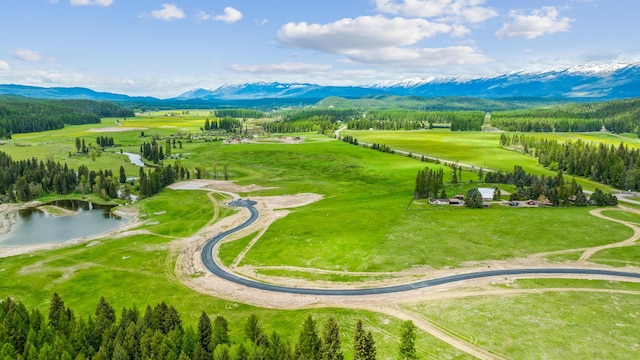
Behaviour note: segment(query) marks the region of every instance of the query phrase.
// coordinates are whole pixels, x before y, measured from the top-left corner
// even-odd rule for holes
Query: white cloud
[[[297,47],[311,49],[324,52],[341,54],[356,49],[374,49],[392,46],[405,46],[414,44],[422,39],[432,37],[441,33],[448,33],[454,30],[452,26],[446,24],[434,23],[421,19],[406,19],[398,17],[391,19],[379,15],[377,16],[364,16],[353,19],[348,18],[327,24],[289,23],[283,26],[278,32],[278,38],[281,44],[288,47]]]
[[[354,51],[346,55],[351,59],[358,62],[370,64],[387,65],[403,65],[409,67],[429,67],[470,64],[487,63],[490,59],[484,55],[477,52],[475,48],[467,46],[453,46],[444,48],[402,48],[392,47],[377,49],[374,51]]]
[[[6,71],[10,70],[10,67],[8,63],[2,60],[0,60],[0,71]]]
[[[323,64],[295,63],[283,62],[285,63],[257,65],[243,65],[235,64],[229,66],[229,69],[236,72],[256,74],[289,74],[293,73],[300,74],[305,74],[329,71],[333,68],[332,66]]]
[[[214,17],[215,20],[221,21],[229,23],[233,23],[238,21],[242,19],[243,16],[241,12],[231,7],[227,7],[224,9],[224,13],[223,15],[219,15]]]
[[[39,52],[23,48],[20,48],[15,51],[13,55],[16,58],[25,61],[29,61],[29,62],[42,60],[42,56]]]
[[[167,21],[175,19],[181,19],[185,17],[184,11],[173,4],[162,4],[162,9],[156,10],[151,11],[151,16],[157,19]]]
[[[559,12],[555,7],[551,6],[547,6],[540,9],[536,9],[529,15],[517,10],[511,11],[510,16],[514,21],[506,24],[498,31],[494,34],[499,38],[512,37],[522,37],[528,39],[532,39],[543,35],[569,31],[570,27],[570,23],[575,20],[567,17],[560,17]]]
[[[491,8],[480,6],[486,2],[485,0],[403,0],[399,1],[395,0],[374,0],[376,6],[376,10],[380,12],[410,17],[433,18],[439,18],[443,20],[457,22],[480,23],[499,14]]]
[[[113,0],[71,0],[69,1],[72,6],[100,6],[105,7],[109,6],[113,4]],[[57,3],[57,0],[55,0],[54,3]]]
[[[220,15],[211,14],[201,11],[196,14],[196,19],[200,21],[205,21],[210,20],[221,21],[229,23],[233,23],[238,21],[242,19],[243,15],[241,12],[231,7],[226,7],[224,10],[224,14]]]
[[[465,26],[430,22],[423,19],[407,19],[398,17],[391,19],[379,15],[377,16],[365,16],[352,19],[344,19],[328,24],[289,23],[283,26],[278,33],[278,39],[283,46],[309,49],[326,53],[345,55],[350,61],[369,64],[395,64],[405,66],[440,66],[450,64],[466,64],[488,62],[488,58],[469,46],[458,46],[442,48],[412,48],[408,47],[424,39],[445,33],[454,36],[460,36],[469,32]]]

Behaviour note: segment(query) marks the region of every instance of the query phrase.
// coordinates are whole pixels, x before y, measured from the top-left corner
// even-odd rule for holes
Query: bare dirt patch
[[[93,128],[86,131],[89,132],[100,133],[105,132],[118,132],[135,131],[146,130],[149,128],[135,127],[105,127],[103,128]]]
[[[257,185],[239,185],[232,181],[196,179],[196,180],[183,181],[169,185],[168,188],[176,190],[205,190],[222,192],[241,193],[247,193],[264,190],[275,189],[274,187],[264,187]]]
[[[71,216],[77,214],[77,212],[75,211],[56,206],[52,205],[43,205],[36,208],[39,210],[51,216],[61,217],[62,216]]]

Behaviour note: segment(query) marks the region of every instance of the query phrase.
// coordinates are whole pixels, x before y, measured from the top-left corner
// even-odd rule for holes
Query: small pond
[[[54,216],[35,208],[29,208],[21,210],[14,214],[14,223],[9,234],[0,235],[0,246],[17,246],[51,244],[61,243],[73,239],[95,235],[113,230],[126,224],[126,220],[110,212],[112,206],[104,206],[78,200],[59,200],[47,204],[74,211],[76,214],[65,216]]]

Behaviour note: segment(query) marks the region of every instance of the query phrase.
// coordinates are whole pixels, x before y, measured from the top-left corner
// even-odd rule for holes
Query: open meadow
[[[586,249],[622,242],[635,236],[640,214],[619,209],[603,211],[603,215],[626,223],[593,216],[591,207],[541,208],[513,208],[495,204],[485,209],[424,205],[412,201],[417,172],[425,168],[444,170],[446,184],[452,179],[450,167],[352,145],[313,133],[295,134],[302,140],[292,144],[272,134],[234,144],[201,139],[200,130],[210,113],[203,110],[186,114],[161,112],[125,119],[104,119],[101,124],[71,126],[55,131],[16,135],[0,147],[15,159],[44,158],[67,163],[73,169],[82,164],[94,169],[111,169],[115,174],[122,165],[129,176],[138,176],[139,170],[119,151],[138,153],[141,144],[153,137],[184,136],[180,148],[171,149],[177,160],[167,159],[162,164],[181,165],[189,169],[201,168],[210,173],[225,168],[231,181],[240,186],[259,185],[239,192],[241,197],[258,199],[285,195],[318,194],[322,199],[289,211],[260,230],[254,228],[222,244],[219,255],[223,263],[248,276],[272,283],[310,287],[364,287],[381,284],[394,284],[427,277],[481,269],[522,266],[558,266],[625,267],[633,272],[640,266],[638,245],[601,250],[582,263],[577,260]],[[204,237],[200,231],[238,213],[225,205],[230,196],[199,191],[165,189],[158,194],[128,206],[140,222],[129,232],[71,246],[0,258],[0,293],[46,311],[53,291],[80,314],[92,314],[99,296],[104,296],[118,312],[123,307],[145,308],[163,301],[176,307],[189,325],[196,325],[202,310],[211,316],[223,315],[230,321],[233,341],[243,341],[242,322],[251,314],[257,314],[267,331],[276,330],[285,338],[295,339],[306,316],[310,314],[321,324],[331,315],[339,321],[346,358],[351,358],[351,345],[356,321],[361,318],[375,336],[379,359],[396,358],[402,317],[388,315],[400,310],[412,319],[426,321],[418,335],[417,346],[419,358],[473,358],[461,342],[493,358],[629,358],[640,353],[638,341],[640,287],[635,283],[575,280],[525,280],[501,279],[463,285],[473,295],[457,297],[454,289],[426,291],[384,304],[372,300],[367,306],[325,307],[321,298],[305,306],[276,309],[244,304],[234,299],[219,298],[194,290],[178,269],[185,253],[179,245]],[[383,144],[399,149],[493,170],[511,171],[515,164],[534,174],[555,175],[531,157],[499,147],[499,133],[437,131],[345,131],[362,142]],[[98,135],[113,137],[116,145],[94,158],[74,154],[76,137],[93,142]],[[464,171],[456,184],[447,184],[447,194],[465,193],[468,188],[491,185],[479,183],[477,173]],[[582,178],[578,181],[587,189],[607,188]],[[589,134],[591,140],[615,144],[615,139]],[[207,279],[202,273],[194,272],[189,277]],[[439,337],[437,328],[448,335]],[[498,185],[511,192],[513,187]]]

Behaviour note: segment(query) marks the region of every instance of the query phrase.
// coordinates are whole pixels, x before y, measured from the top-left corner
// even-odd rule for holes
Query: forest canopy
[[[73,125],[99,123],[102,117],[134,117],[133,110],[122,108],[115,104],[101,101],[81,100],[43,100],[8,96],[0,98],[0,138],[10,138],[12,134],[35,132],[60,129],[67,125]]]

